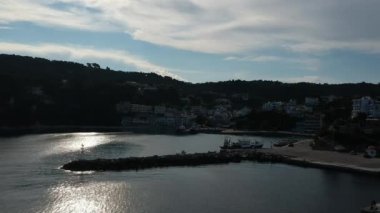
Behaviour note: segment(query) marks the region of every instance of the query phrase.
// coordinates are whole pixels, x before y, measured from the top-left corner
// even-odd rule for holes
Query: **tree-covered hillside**
[[[149,96],[156,97],[146,92],[138,91],[138,84],[155,85],[162,87],[157,92],[164,95],[152,105],[161,102],[175,102],[174,98],[178,98],[174,87],[184,83],[169,78],[150,73],[112,71],[108,69],[101,69],[92,63],[88,66],[76,63],[59,61],[50,61],[45,59],[7,55],[0,55],[0,118],[0,125],[33,125],[37,123],[52,125],[56,124],[67,125],[120,125],[120,119],[115,110],[115,104],[122,101],[140,102],[145,100],[148,102],[153,100]]]
[[[335,85],[323,84],[301,83],[292,84],[270,81],[245,81],[237,80],[194,84],[180,81],[167,77],[163,77],[153,73],[131,72],[113,71],[108,68],[104,69],[93,63],[85,65],[77,63],[60,61],[52,61],[44,59],[12,55],[0,55],[0,126],[25,126],[38,124],[51,125],[120,125],[120,116],[116,110],[116,103],[127,102],[151,105],[164,105],[179,108],[184,108],[195,105],[202,105],[206,106],[214,104],[216,99],[225,98],[232,100],[233,106],[240,107],[244,105],[251,107],[259,107],[263,102],[271,100],[286,100],[293,99],[302,100],[307,96],[317,96],[332,95],[350,97],[369,95],[374,96],[380,96],[380,84],[369,84],[365,83],[353,84],[339,84]],[[235,95],[242,95],[249,98],[242,99]],[[182,101],[187,98],[187,102]]]

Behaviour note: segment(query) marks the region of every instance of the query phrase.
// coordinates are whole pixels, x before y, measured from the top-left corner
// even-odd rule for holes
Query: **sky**
[[[294,0],[115,0],[0,0],[0,53],[24,55],[85,63],[98,63],[102,67],[109,67],[114,70],[151,72],[190,82],[224,81],[233,79],[250,80],[276,80],[286,82],[340,83],[353,82],[363,82],[380,83],[380,0],[320,0],[316,1]]]

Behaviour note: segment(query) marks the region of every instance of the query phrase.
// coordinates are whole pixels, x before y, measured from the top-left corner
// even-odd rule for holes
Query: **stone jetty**
[[[154,168],[180,166],[196,166],[216,164],[224,164],[245,161],[249,161],[275,163],[283,163],[298,166],[332,170],[353,173],[358,173],[362,174],[380,176],[380,167],[377,167],[377,159],[366,159],[362,157],[339,153],[326,151],[319,151],[311,150],[307,144],[307,141],[296,143],[294,147],[275,148],[271,149],[247,150],[223,150],[219,152],[196,153],[190,154],[185,153],[170,155],[142,157],[135,157],[112,159],[79,160],[73,161],[62,166],[62,169],[73,171],[110,171],[133,170],[138,170]]]
[[[286,157],[281,155],[264,153],[253,150],[249,150],[245,151],[228,151],[187,154],[179,154],[159,156],[139,157],[133,157],[113,159],[77,160],[63,165],[62,169],[73,171],[103,171],[140,170],[144,169],[165,167],[180,166],[195,166],[215,164],[225,164],[235,162],[248,161],[269,162],[273,162],[273,163],[286,161]]]

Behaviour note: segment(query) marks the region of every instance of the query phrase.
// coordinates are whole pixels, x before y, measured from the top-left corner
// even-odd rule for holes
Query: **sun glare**
[[[125,183],[109,182],[95,183],[86,183],[72,184],[64,183],[49,190],[49,203],[42,212],[70,212],[74,213],[105,212],[110,212],[111,209],[115,210],[115,206],[121,207],[124,211],[128,210],[128,202],[130,186]]]

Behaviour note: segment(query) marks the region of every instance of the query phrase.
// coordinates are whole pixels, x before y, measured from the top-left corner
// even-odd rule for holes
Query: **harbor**
[[[233,160],[213,162],[206,158],[202,163],[196,162],[180,165],[168,164],[161,167],[138,167],[131,170],[96,170],[99,172],[70,172],[61,168],[64,164],[80,159],[88,160],[103,159],[106,167],[114,159],[125,159],[133,157],[146,160],[150,156],[171,156],[176,160],[183,155],[195,157],[194,153],[204,153],[208,156],[218,155],[225,136],[218,134],[201,134],[181,136],[120,133],[67,133],[65,134],[37,134],[12,138],[3,138],[0,144],[1,158],[6,159],[0,162],[2,170],[0,172],[3,182],[0,188],[7,195],[3,197],[3,211],[9,212],[122,212],[126,209],[131,212],[221,212],[226,213],[236,211],[236,205],[239,206],[239,212],[274,212],[302,212],[307,208],[309,213],[326,212],[358,212],[364,207],[369,205],[371,200],[379,200],[377,196],[380,185],[377,175],[364,175],[351,172],[340,172],[335,169],[316,169],[308,165],[292,166],[287,158],[269,160],[266,153],[278,149],[270,145],[284,138],[250,136],[251,141],[258,141],[264,144],[263,149],[225,150],[231,153],[239,152],[244,153],[257,152],[255,159],[249,160],[239,156]],[[297,151],[302,143],[297,142],[293,147],[284,147],[280,150],[282,155],[291,154],[289,150]],[[90,205],[83,209],[81,205],[76,205],[77,200],[97,205]],[[29,203],[20,197],[20,192],[29,196]],[[307,199],[301,203],[297,201],[305,197],[316,197],[320,199]],[[230,136],[235,143],[240,137]],[[334,195],[334,200],[326,196],[327,193]],[[274,206],[270,205],[274,199],[278,203]],[[189,209],[183,209],[183,205],[190,205]],[[231,201],[231,196],[240,198]],[[290,190],[293,196],[288,197]],[[108,206],[101,206],[105,202]],[[365,159],[369,161],[378,159]],[[259,155],[264,157],[258,159]],[[7,162],[12,162],[12,166]]]
[[[281,163],[304,167],[316,168],[333,170],[345,172],[363,174],[380,176],[380,159],[369,159],[359,155],[352,155],[345,153],[341,153],[329,151],[324,151],[312,150],[309,144],[312,140],[308,139],[292,144],[292,146],[269,148],[260,149],[249,146],[247,141],[239,141],[243,144],[247,145],[247,147],[236,148],[237,145],[232,146],[227,139],[219,152],[189,153],[184,152],[176,154],[158,156],[158,155],[139,157],[133,157],[109,159],[95,159],[91,160],[81,159],[73,161],[63,165],[61,169],[73,171],[110,171],[133,170],[138,170],[167,167],[183,167],[207,165],[220,164],[237,163],[245,161],[268,163]],[[254,144],[259,142],[250,142]]]

